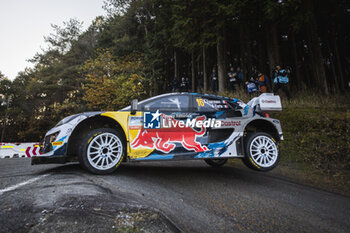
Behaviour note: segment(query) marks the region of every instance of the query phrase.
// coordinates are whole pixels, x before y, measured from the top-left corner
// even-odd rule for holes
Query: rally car
[[[278,146],[283,137],[279,120],[270,118],[266,111],[280,111],[282,108],[279,96],[267,93],[254,98],[246,104],[242,100],[206,94],[190,93],[169,93],[150,98],[140,102],[133,100],[130,106],[118,111],[87,112],[66,117],[53,128],[49,130],[45,136],[41,146],[41,154],[36,156],[32,157],[32,164],[53,163],[64,163],[78,160],[82,166],[89,171],[96,174],[107,174],[115,171],[122,162],[139,161],[172,160],[202,159],[210,165],[216,167],[221,166],[227,162],[228,158],[241,158],[248,167],[261,171],[267,171],[272,169],[277,165],[280,155]]]

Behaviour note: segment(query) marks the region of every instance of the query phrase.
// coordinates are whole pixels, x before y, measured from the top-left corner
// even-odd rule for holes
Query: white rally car
[[[42,144],[42,154],[32,157],[32,164],[51,163],[63,163],[78,160],[82,166],[91,172],[98,174],[106,174],[115,171],[122,161],[184,160],[189,159],[202,159],[212,166],[221,166],[230,158],[241,158],[248,167],[261,171],[271,170],[277,165],[280,156],[278,144],[283,137],[279,120],[270,118],[266,111],[282,111],[280,97],[267,93],[254,98],[246,104],[240,100],[221,96],[193,93],[170,93],[153,97],[140,102],[133,100],[131,106],[118,111],[88,112],[66,117],[53,128],[48,131]]]

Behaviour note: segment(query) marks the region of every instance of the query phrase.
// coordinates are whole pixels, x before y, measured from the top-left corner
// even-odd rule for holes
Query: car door
[[[208,95],[199,95],[195,97],[194,105],[199,115],[205,115],[208,119],[211,118],[221,122],[220,127],[209,127],[206,132],[205,137],[207,141],[207,144],[219,142],[224,141],[234,132],[236,125],[240,124],[239,117],[241,117],[241,113],[239,110],[239,105],[235,104],[232,100]]]
[[[193,117],[192,96],[187,94],[172,94],[170,95],[163,96],[145,102],[140,105],[140,110],[143,111],[143,125],[138,134],[132,141],[130,145],[135,150],[141,150],[147,148],[152,150],[152,152],[142,159],[171,159],[178,157],[187,156],[196,152],[206,150],[206,147],[202,147],[200,143],[196,142],[196,138],[205,132],[200,130],[198,131],[192,127],[186,126],[187,119],[191,119]]]

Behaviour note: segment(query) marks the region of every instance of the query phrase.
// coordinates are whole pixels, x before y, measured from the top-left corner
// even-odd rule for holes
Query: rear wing
[[[257,97],[256,97],[250,100],[247,104],[251,107],[256,107],[256,110],[254,111],[282,111],[282,106],[280,98],[278,95],[274,95],[273,93],[264,93]]]

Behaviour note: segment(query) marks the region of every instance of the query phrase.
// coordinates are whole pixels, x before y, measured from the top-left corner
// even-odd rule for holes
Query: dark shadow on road
[[[257,180],[258,175],[253,170],[252,172],[229,166],[225,166],[217,168],[214,168],[207,165],[202,161],[184,161],[180,162],[155,162],[133,163],[123,163],[114,173],[107,175],[116,177],[121,176],[126,176],[138,179],[150,179],[154,178],[168,180],[187,178],[191,178],[192,180],[201,179],[199,180],[211,179],[238,180],[243,181],[243,180],[255,183]],[[40,171],[40,174],[52,173],[57,174],[78,174],[93,175],[85,170],[77,163],[71,163]],[[103,175],[94,175],[97,176],[103,177]]]

